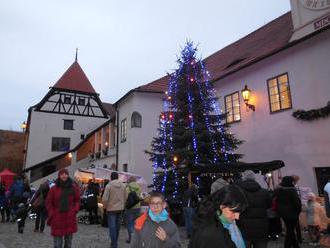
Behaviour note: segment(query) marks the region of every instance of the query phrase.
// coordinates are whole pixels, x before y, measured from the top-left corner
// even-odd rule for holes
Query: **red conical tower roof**
[[[70,90],[83,92],[96,94],[96,93],[93,87],[82,69],[77,61],[75,61],[55,84],[53,87],[54,88]]]

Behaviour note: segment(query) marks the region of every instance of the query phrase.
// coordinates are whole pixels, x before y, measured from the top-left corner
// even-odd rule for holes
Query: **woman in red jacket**
[[[48,213],[48,224],[51,228],[51,234],[54,238],[54,248],[63,248],[63,238],[64,240],[64,248],[70,248],[72,243],[72,237],[73,233],[77,232],[77,224],[76,215],[79,210],[80,204],[79,188],[73,180],[69,176],[68,170],[64,169],[61,169],[58,174],[58,177],[54,185],[50,190],[47,196],[46,202],[46,206]]]

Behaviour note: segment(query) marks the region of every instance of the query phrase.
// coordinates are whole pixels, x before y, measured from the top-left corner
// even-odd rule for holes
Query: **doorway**
[[[319,195],[323,196],[323,191],[324,187],[330,178],[330,167],[314,167],[315,171],[317,182],[318,191]]]

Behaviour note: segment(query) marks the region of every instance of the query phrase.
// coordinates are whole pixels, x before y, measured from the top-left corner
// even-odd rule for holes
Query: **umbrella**
[[[6,168],[7,169],[4,169],[1,173],[0,171],[0,175],[1,181],[5,183],[6,189],[6,190],[9,189],[9,188],[12,184],[14,180],[14,177],[18,174],[13,173],[13,172]]]

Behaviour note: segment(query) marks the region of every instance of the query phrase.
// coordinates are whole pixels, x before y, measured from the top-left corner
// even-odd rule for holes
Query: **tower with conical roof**
[[[76,55],[76,59],[55,84],[50,88],[48,92],[39,103],[29,108],[29,111],[26,135],[26,144],[25,169],[40,163],[70,150],[82,141],[88,133],[109,120],[109,114],[107,110],[108,104],[103,104],[98,95],[79,64]],[[44,175],[48,174],[55,168],[40,168],[40,170],[36,170],[38,174]]]

